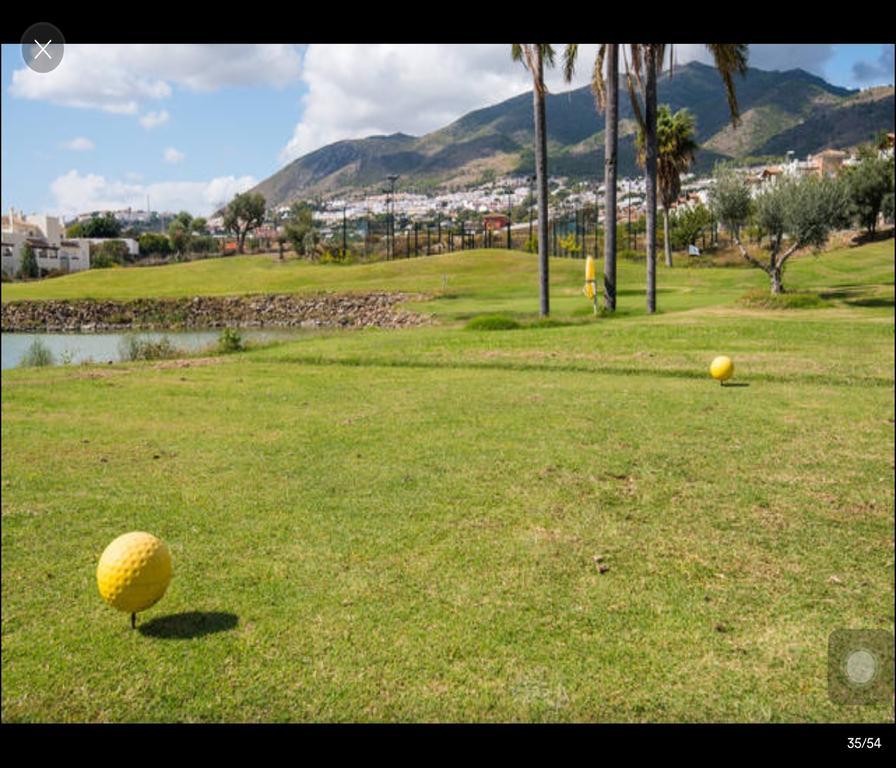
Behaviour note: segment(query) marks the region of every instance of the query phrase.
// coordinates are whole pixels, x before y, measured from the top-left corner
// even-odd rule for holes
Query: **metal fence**
[[[333,253],[345,253],[368,260],[409,258],[483,248],[508,249],[537,252],[537,221],[533,218],[499,227],[490,227],[479,221],[455,221],[444,219],[411,220],[399,217],[392,221],[384,217],[366,217],[331,227],[323,239],[324,246]],[[580,207],[554,212],[548,223],[548,254],[560,258],[584,258],[589,255],[600,256],[603,248],[603,234],[597,207]]]

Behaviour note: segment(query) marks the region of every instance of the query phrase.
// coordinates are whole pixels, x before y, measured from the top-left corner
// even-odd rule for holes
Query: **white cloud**
[[[166,163],[175,164],[182,162],[185,158],[185,154],[172,147],[169,147],[164,150],[163,156]]]
[[[160,111],[151,111],[144,114],[139,118],[139,122],[145,129],[149,130],[168,122],[170,119],[170,114],[164,109]]]
[[[77,137],[69,141],[63,143],[63,148],[75,151],[89,151],[95,148],[94,142],[85,137]]]
[[[175,86],[196,91],[208,91],[227,86],[282,86],[299,78],[301,61],[298,47],[291,45],[134,44],[116,45],[88,45],[67,44],[63,61],[51,73],[39,74],[26,67],[13,71],[10,92],[15,97],[47,101],[64,106],[97,109],[112,113],[136,114],[143,103],[170,97]]]
[[[820,76],[824,75],[824,66],[834,53],[834,46],[830,44],[749,44],[748,59],[749,66],[765,70],[785,70],[801,68]],[[695,60],[712,65],[712,57],[705,44],[675,44],[671,50],[677,64],[682,64]]]
[[[381,45],[313,44],[307,48],[303,64],[303,79],[309,88],[302,100],[303,115],[281,156],[282,161],[288,161],[333,141],[399,131],[419,135],[446,125],[467,112],[517,95],[531,88],[531,76],[520,63],[512,61],[508,44],[473,45],[421,44],[385,44]],[[547,75],[548,85],[553,91],[588,83],[595,46],[583,46],[582,60],[590,63],[580,67],[572,86],[563,83],[560,67]]]
[[[97,174],[82,174],[74,169],[52,181],[50,188],[55,203],[54,209],[58,214],[67,215],[94,210],[112,210],[129,207],[144,208],[148,194],[153,210],[188,211],[195,215],[208,215],[231,199],[235,194],[248,190],[256,184],[258,180],[251,176],[236,177],[232,176],[219,177],[208,181],[180,181],[145,184],[109,179]]]
[[[864,85],[875,84],[894,84],[894,47],[890,45],[884,45],[877,59],[873,61],[857,61],[852,68],[853,79]]]

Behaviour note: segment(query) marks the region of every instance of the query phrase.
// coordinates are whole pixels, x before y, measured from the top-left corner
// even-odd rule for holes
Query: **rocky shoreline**
[[[278,294],[238,296],[205,296],[169,299],[101,300],[64,300],[18,301],[3,303],[0,324],[4,332],[85,332],[176,329],[279,327],[324,328],[404,328],[431,323],[431,317],[399,309],[397,305],[405,301],[426,298],[420,295],[383,292],[363,294],[320,294],[312,295]]]

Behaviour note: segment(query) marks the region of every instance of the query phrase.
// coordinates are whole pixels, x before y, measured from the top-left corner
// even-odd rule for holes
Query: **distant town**
[[[132,262],[165,255],[163,247],[152,252],[153,234],[164,237],[179,217],[188,217],[202,247],[195,250],[199,255],[236,253],[237,244],[221,210],[208,218],[192,218],[186,213],[126,208],[83,212],[66,219],[42,213],[25,214],[12,209],[2,217],[2,269],[6,280],[21,274],[23,246],[27,245],[36,253],[37,276],[49,276],[98,267],[97,258],[105,249],[113,260]],[[482,237],[483,246],[506,231],[532,230],[535,215],[534,177],[504,176],[461,190],[430,194],[402,191],[399,177],[394,193],[364,194],[303,201],[310,209],[320,241],[363,238],[367,245],[378,223],[385,223],[387,238],[418,236],[420,226],[444,228],[462,226],[461,248],[467,234]],[[754,196],[783,177],[834,176],[859,162],[858,151],[827,149],[799,160],[792,151],[776,162],[735,168],[745,176]],[[593,220],[603,225],[602,205],[604,185],[551,176],[549,183],[551,219],[568,219],[582,211],[591,212]],[[280,238],[281,248],[291,205],[282,205],[265,211],[264,222],[246,234],[249,251],[271,247]],[[645,211],[645,182],[642,177],[620,179],[618,188],[617,222],[639,222]],[[682,192],[672,210],[707,205],[713,177],[687,174],[682,176]],[[105,220],[115,223],[111,231],[95,236],[78,236],[79,227]],[[887,133],[880,157],[893,158],[894,133]]]

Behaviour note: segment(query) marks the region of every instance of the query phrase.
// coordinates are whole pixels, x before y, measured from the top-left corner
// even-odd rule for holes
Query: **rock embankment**
[[[171,299],[101,300],[69,300],[15,301],[2,304],[2,330],[6,332],[79,332],[189,328],[258,327],[355,328],[371,327],[398,328],[428,324],[432,317],[399,309],[397,304],[423,296],[383,292],[362,294],[329,294],[307,295],[281,294],[219,297],[209,296]]]

